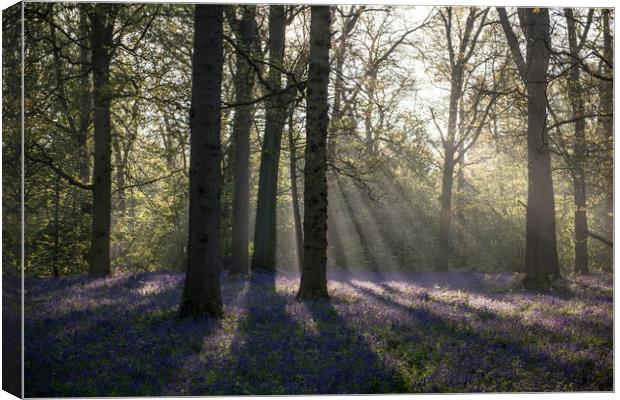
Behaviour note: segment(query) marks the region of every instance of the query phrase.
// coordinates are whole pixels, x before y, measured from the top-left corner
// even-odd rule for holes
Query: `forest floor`
[[[535,293],[508,290],[513,275],[468,273],[340,274],[329,276],[330,301],[303,303],[295,300],[299,276],[256,274],[250,280],[222,278],[225,319],[177,319],[177,310],[184,275],[176,273],[138,273],[99,278],[80,276],[60,278],[30,278],[26,279],[25,362],[26,397],[242,394],[562,391],[613,390],[613,280],[610,274],[597,274],[566,279],[566,290],[560,293]]]

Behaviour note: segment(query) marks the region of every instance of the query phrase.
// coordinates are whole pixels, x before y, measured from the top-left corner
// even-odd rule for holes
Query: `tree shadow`
[[[274,279],[261,275],[252,277],[246,299],[247,315],[238,327],[238,333],[232,345],[228,364],[218,372],[217,378],[198,385],[192,394],[252,394],[256,395],[385,393],[401,391],[396,374],[346,323],[334,309],[330,302],[305,303],[296,300],[294,296],[297,282],[290,280],[279,280],[277,286],[270,286]]]
[[[128,279],[122,279],[111,285],[102,285],[88,292],[98,303],[108,296],[116,296],[115,300],[98,305],[95,309],[65,310],[46,317],[44,311],[37,314],[26,315],[25,382],[26,397],[45,397],[156,396],[165,392],[167,383],[175,380],[186,363],[187,357],[199,352],[202,346],[202,340],[217,328],[219,323],[212,319],[178,319],[178,304],[183,280],[177,279],[160,291],[140,293],[130,291],[158,281],[158,275],[138,274]],[[44,301],[34,307],[45,307],[54,306],[54,296],[62,296],[57,293],[50,295],[51,301]]]
[[[595,372],[596,367],[591,358],[575,358],[569,362],[539,346],[540,342],[533,343],[528,341],[539,336],[556,343],[563,344],[569,349],[574,345],[563,336],[539,323],[524,325],[516,318],[504,318],[492,312],[459,303],[457,312],[470,313],[480,320],[481,326],[495,322],[486,329],[481,329],[462,318],[451,319],[421,306],[407,306],[385,297],[363,286],[350,283],[352,287],[384,308],[399,310],[401,317],[385,324],[391,323],[393,332],[407,332],[390,347],[397,348],[404,343],[430,342],[435,344],[426,347],[429,353],[424,357],[426,361],[439,360],[444,366],[421,382],[413,384],[410,390],[426,392],[443,391],[455,392],[502,391],[612,390],[613,375],[604,371]],[[440,300],[431,299],[425,301],[440,303]],[[408,359],[407,354],[401,354],[401,358]],[[449,373],[445,373],[447,365]]]

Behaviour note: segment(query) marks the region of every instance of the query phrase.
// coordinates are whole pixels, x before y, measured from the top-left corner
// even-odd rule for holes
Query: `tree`
[[[228,8],[229,22],[235,32],[236,44],[240,50],[236,53],[235,88],[235,100],[237,104],[234,115],[232,136],[234,152],[233,170],[234,180],[233,203],[232,254],[231,275],[243,275],[248,273],[249,208],[250,144],[250,132],[252,120],[253,104],[243,105],[251,100],[254,84],[254,72],[246,59],[255,45],[256,17],[256,6],[241,6],[242,16],[239,21],[234,14],[234,9]]]
[[[447,271],[450,251],[451,205],[455,166],[463,159],[465,151],[474,144],[481,132],[495,97],[491,95],[486,107],[481,110],[477,109],[486,95],[484,90],[478,89],[471,109],[461,113],[464,93],[468,86],[466,80],[471,78],[476,67],[469,65],[484,27],[489,8],[480,10],[475,7],[470,8],[466,18],[464,30],[456,34],[458,40],[457,47],[453,47],[453,40],[455,35],[453,31],[453,11],[452,7],[448,7],[438,12],[443,23],[449,57],[448,64],[450,83],[450,93],[447,129],[445,135],[441,132],[444,158],[443,163],[441,205],[439,231],[439,246],[435,268],[439,271]],[[461,135],[457,137],[457,128],[461,119],[460,128]],[[470,115],[466,130],[464,122]]]
[[[264,136],[262,146],[254,243],[254,251],[251,265],[253,269],[275,270],[276,238],[276,216],[278,173],[282,134],[286,117],[286,94],[281,92],[285,37],[286,18],[285,7],[280,5],[270,5],[269,10],[269,72],[267,84],[267,88],[272,94],[266,99],[266,111]]]
[[[290,99],[288,107],[288,127],[287,134],[288,138],[289,160],[289,167],[293,220],[295,235],[295,248],[297,259],[296,259],[298,270],[301,271],[303,266],[303,231],[299,201],[298,176],[298,167],[297,163],[298,159],[298,142],[300,138],[300,134],[295,135],[295,124],[294,115],[299,102],[303,99],[303,95],[295,98],[298,94],[298,88],[294,86],[293,80],[298,82],[302,80],[302,76],[307,64],[307,48],[301,49],[293,67],[293,71],[287,80],[287,87],[292,87],[289,93]]]
[[[327,245],[327,183],[326,179],[327,163],[327,131],[329,122],[328,109],[328,88],[330,68],[329,51],[331,44],[331,15],[329,6],[311,6],[311,20],[308,83],[306,105],[306,138],[304,180],[304,259],[300,287],[297,298],[307,300],[328,297],[326,273]]]
[[[223,312],[219,276],[221,264],[220,231],[221,160],[222,156],[220,132],[221,124],[221,90],[223,62],[223,5],[195,5],[195,19],[194,48],[192,74],[192,98],[190,114],[190,197],[188,255],[186,277],[180,308],[180,316],[204,314],[215,317],[221,317]]]
[[[95,5],[90,16],[91,22],[91,41],[93,81],[94,93],[94,153],[92,235],[89,261],[91,274],[107,274],[111,273],[110,260],[111,192],[111,115],[110,111],[112,95],[110,81],[110,65],[112,57],[114,23],[118,7],[114,5],[99,4]]]
[[[613,238],[614,201],[613,197],[613,141],[613,99],[614,95],[613,84],[613,36],[610,27],[610,18],[613,14],[611,9],[604,9],[601,11],[602,17],[602,25],[603,41],[602,56],[599,63],[599,69],[602,73],[602,78],[599,82],[600,89],[599,102],[599,125],[598,129],[600,137],[604,144],[603,149],[604,156],[602,162],[603,169],[605,176],[605,184],[607,188],[605,192],[605,198],[602,205],[597,212],[600,227],[604,236]],[[613,248],[607,248],[603,256],[603,261],[607,270],[613,270]]]
[[[586,177],[585,173],[586,139],[586,131],[585,108],[580,65],[573,60],[578,59],[580,51],[584,44],[590,25],[592,16],[591,12],[583,34],[578,41],[575,17],[572,9],[566,8],[565,13],[568,34],[569,50],[571,55],[568,86],[569,97],[573,115],[578,118],[574,125],[574,134],[571,175],[573,182],[574,195],[575,253],[574,269],[577,274],[588,274],[588,250],[587,246],[588,230],[586,207]]]
[[[526,218],[526,246],[524,270],[526,274],[523,284],[529,288],[543,288],[548,287],[550,276],[560,277],[556,238],[554,195],[546,121],[547,117],[547,72],[550,54],[550,29],[549,10],[541,8],[519,8],[518,12],[521,28],[526,40],[526,58],[521,53],[518,40],[511,26],[505,8],[497,8],[499,16],[512,55],[522,81],[526,87],[527,95],[528,192]]]

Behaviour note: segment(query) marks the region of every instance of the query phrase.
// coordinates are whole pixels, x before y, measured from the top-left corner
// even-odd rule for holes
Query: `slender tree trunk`
[[[604,142],[603,170],[606,171],[605,179],[608,189],[605,193],[603,203],[597,211],[597,216],[603,233],[608,239],[613,237],[614,194],[613,163],[613,95],[614,85],[613,81],[600,80],[599,113],[604,115],[598,118],[598,130],[601,137]],[[613,77],[613,38],[610,29],[610,9],[602,9],[603,31],[603,56],[607,62],[601,61],[602,72],[607,76]],[[613,250],[605,246],[602,252],[602,260],[604,269],[611,272],[613,269]],[[607,64],[608,61],[611,65]]]
[[[587,247],[588,229],[586,207],[587,196],[586,191],[586,179],[584,167],[586,152],[585,119],[578,119],[575,123],[575,134],[573,152],[573,174],[575,238],[575,261],[574,268],[577,274],[588,274],[588,251]],[[585,109],[582,90],[580,69],[579,64],[574,62],[569,74],[569,97],[574,117],[584,116]],[[570,51],[574,59],[579,56],[578,52],[577,35],[573,13],[571,9],[565,9]]]
[[[291,102],[288,119],[288,140],[290,157],[289,164],[291,187],[291,192],[293,213],[295,234],[295,244],[298,268],[301,272],[303,265],[303,229],[301,221],[301,216],[299,202],[297,182],[297,159],[296,142],[293,137],[294,133],[294,126],[293,119],[295,107]]]
[[[600,80],[600,113],[604,115],[598,119],[600,126],[599,130],[603,138],[608,141],[609,146],[613,147],[613,118],[611,115],[613,112],[613,81]],[[613,67],[613,38],[610,29],[609,15],[611,10],[605,9],[602,10],[603,30],[603,56],[606,61],[601,61],[602,65],[602,69],[606,76],[613,76],[613,69],[606,63],[610,63]]]
[[[190,114],[190,200],[189,223],[188,260],[185,284],[180,306],[180,316],[204,314],[215,317],[221,317],[223,312],[219,276],[221,263],[220,234],[220,203],[222,176],[221,167],[222,154],[220,133],[221,123],[221,89],[223,62],[223,5],[200,4],[195,6],[195,23],[192,77],[192,104]]]
[[[462,142],[459,147],[459,154],[462,154],[458,161],[457,186],[457,204],[456,219],[459,226],[457,231],[458,233],[457,242],[459,247],[460,267],[468,270],[466,245],[467,239],[465,233],[465,215],[464,211],[465,205],[465,178],[464,173],[465,161],[464,146]],[[465,113],[461,110],[461,116]]]
[[[246,275],[249,271],[249,257],[248,253],[249,231],[249,183],[250,171],[249,167],[250,155],[250,132],[252,120],[253,106],[236,106],[233,124],[234,162],[233,167],[234,181],[231,275]],[[242,54],[236,54],[235,103],[243,103],[251,99],[254,82],[254,72]],[[255,16],[255,6],[242,6],[243,14],[236,31],[237,45],[250,54],[255,38],[256,21]]]
[[[79,59],[80,63],[80,91],[78,130],[77,145],[79,154],[78,161],[78,168],[82,182],[87,183],[90,181],[90,157],[87,144],[88,136],[88,128],[90,120],[91,99],[89,73],[90,67],[89,63],[88,44],[89,27],[88,26],[88,15],[84,9],[85,5],[82,4],[80,8],[80,35],[82,36]]]
[[[439,229],[439,250],[437,254],[437,258],[436,271],[446,271],[448,267],[450,251],[450,241],[451,215],[451,204],[454,167],[453,152],[446,149],[446,153],[444,157],[444,163],[442,179],[442,188],[441,205]]]
[[[91,18],[91,35],[92,65],[94,85],[94,107],[95,111],[94,128],[94,157],[92,234],[90,256],[90,274],[107,274],[111,273],[110,262],[111,187],[111,133],[110,110],[111,98],[109,76],[110,72],[111,50],[113,43],[113,23],[114,19],[110,14],[114,13],[112,6],[100,4],[95,6]]]
[[[464,71],[462,64],[458,63],[453,67],[452,73],[448,123],[446,138],[444,144],[444,163],[442,183],[441,208],[439,226],[439,249],[437,255],[436,271],[448,271],[450,250],[451,210],[452,190],[454,178],[454,174],[455,160],[454,162],[457,123],[458,110],[459,102],[462,96],[463,76]]]
[[[343,130],[343,119],[342,104],[345,99],[344,66],[347,51],[347,47],[349,36],[358,20],[364,6],[350,6],[347,17],[343,18],[335,56],[334,98],[328,135],[327,152],[328,162],[335,163],[338,150],[338,139]],[[328,191],[328,228],[327,232],[328,244],[328,258],[333,259],[336,265],[340,267],[346,267],[347,262],[343,252],[341,236],[338,229],[338,225],[334,213],[338,211],[334,208],[335,201],[333,191]],[[336,171],[331,171],[328,175],[328,186],[332,186],[336,184]]]
[[[57,174],[54,189],[54,234],[53,257],[52,263],[53,275],[55,277],[59,277],[59,266],[60,240],[60,176]]]
[[[326,179],[327,163],[327,153],[326,144],[329,119],[328,112],[328,87],[330,70],[329,53],[331,42],[331,15],[329,6],[311,6],[310,50],[307,97],[306,140],[304,178],[304,260],[299,292],[297,298],[307,300],[328,297],[326,272],[327,246],[326,234],[327,228],[327,183]]]
[[[553,183],[552,181],[550,153],[548,146],[548,134],[546,130],[547,106],[547,71],[549,63],[550,35],[549,9],[521,9],[527,39],[526,72],[526,82],[528,101],[528,127],[527,131],[528,153],[528,205],[526,215],[526,244],[525,265],[526,277],[523,284],[530,288],[547,288],[550,276],[560,277],[557,250]]]
[[[574,214],[575,232],[575,262],[574,266],[576,274],[586,274],[589,272],[588,263],[588,250],[587,245],[588,231],[588,227],[586,211],[586,186],[585,177],[583,171],[575,171],[574,186],[574,202],[575,210]]]
[[[124,165],[125,161],[122,154],[120,141],[122,140],[117,134],[113,141],[113,145],[116,169],[115,174],[117,187],[118,209],[121,213],[124,213],[126,209],[125,192],[125,170]]]
[[[265,129],[261,159],[254,244],[254,251],[252,259],[252,269],[260,269],[274,271],[276,262],[276,227],[278,171],[280,154],[282,133],[286,117],[286,94],[270,96],[266,102],[266,110]],[[285,14],[285,7],[280,5],[271,5],[269,15],[269,90],[274,91],[281,90],[282,80],[282,74],[281,70],[283,63],[286,19]]]

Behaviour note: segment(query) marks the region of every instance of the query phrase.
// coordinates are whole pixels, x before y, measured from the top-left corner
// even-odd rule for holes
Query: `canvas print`
[[[2,12],[2,225],[3,389],[19,397],[89,397],[420,393],[613,392],[613,121],[614,9],[396,5],[29,2],[13,5]]]

